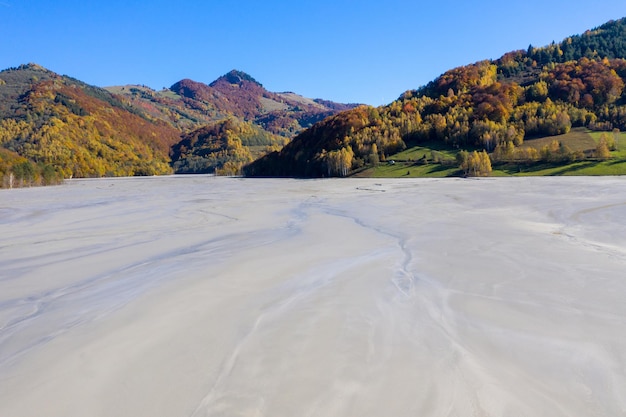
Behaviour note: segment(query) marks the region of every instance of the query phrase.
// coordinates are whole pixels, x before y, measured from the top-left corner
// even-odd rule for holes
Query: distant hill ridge
[[[182,97],[190,107],[200,107],[204,106],[221,111],[225,115],[234,116],[259,125],[269,132],[287,137],[291,137],[305,128],[322,119],[339,111],[355,108],[356,104],[343,104],[325,100],[315,99],[308,99],[293,93],[275,93],[267,90],[251,76],[241,71],[233,70],[220,77],[208,85],[188,79],[181,80],[171,86],[170,90]]]
[[[0,187],[55,183],[63,178],[165,174],[177,169],[186,172],[214,172],[237,173],[243,163],[267,151],[279,149],[290,137],[323,118],[353,106],[323,101],[319,103],[294,94],[283,95],[269,92],[250,76],[240,71],[232,71],[208,85],[190,80],[181,80],[168,89],[156,91],[144,86],[96,87],[70,77],[57,74],[37,64],[26,64],[0,72]],[[212,126],[220,125],[226,119],[235,130],[228,132],[225,148],[206,146],[208,139],[200,143],[204,148],[172,151],[174,145],[194,135],[194,131],[214,132]],[[234,158],[212,155],[207,149],[222,153],[238,143],[242,146],[227,154]]]

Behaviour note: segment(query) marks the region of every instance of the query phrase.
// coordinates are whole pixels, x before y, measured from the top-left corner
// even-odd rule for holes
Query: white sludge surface
[[[261,416],[272,417],[391,416],[626,416],[626,178],[538,178],[410,180],[373,179],[323,180],[251,179],[176,176],[152,178],[73,180],[60,187],[0,191],[0,417],[78,416]]]

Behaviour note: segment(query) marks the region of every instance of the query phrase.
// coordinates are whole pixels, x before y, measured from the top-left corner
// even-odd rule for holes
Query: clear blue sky
[[[145,84],[155,89],[169,86],[184,77],[208,83],[232,69],[246,71],[271,91],[292,91],[308,97],[377,105],[390,103],[406,90],[424,85],[448,69],[480,60],[496,58],[511,50],[545,45],[626,15],[626,0],[590,0],[464,1],[450,0],[428,1],[319,0],[277,1],[154,0],[150,1],[116,0],[89,2],[82,0],[0,0],[0,70],[33,61],[61,74],[66,74],[95,85]]]

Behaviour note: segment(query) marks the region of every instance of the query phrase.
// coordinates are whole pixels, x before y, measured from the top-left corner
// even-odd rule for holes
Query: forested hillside
[[[126,106],[116,97],[104,90],[90,86],[72,78],[58,75],[36,65],[27,65],[0,72],[0,145],[4,150],[0,160],[0,172],[5,186],[10,186],[53,183],[63,178],[163,174],[171,172],[168,155],[170,147],[179,140],[179,132],[164,122],[150,119],[144,114]]]
[[[89,85],[67,76],[61,76],[34,63],[0,72],[0,188],[59,183],[63,178],[167,174],[173,172],[208,172],[237,173],[242,165],[267,152],[279,149],[296,133],[329,115],[354,106],[304,98],[292,93],[270,93],[249,75],[238,71],[232,71],[208,85],[185,79],[159,92],[143,86],[112,87],[107,90]]]
[[[172,147],[171,157],[174,170],[178,173],[215,173],[225,175],[236,175],[241,173],[242,166],[263,154],[280,149],[286,142],[285,138],[272,134],[249,122],[239,121],[235,118],[230,118],[206,126],[184,135],[181,141]]]
[[[308,99],[293,93],[274,93],[268,91],[250,75],[240,71],[233,70],[217,79],[209,85],[188,79],[184,79],[159,92],[140,86],[115,87],[108,89],[122,96],[127,104],[167,123],[181,131],[181,141],[171,149],[172,167],[176,173],[209,173],[234,174],[239,173],[243,165],[269,152],[279,150],[291,137],[324,118],[355,106],[316,99]]]
[[[344,176],[368,166],[375,165],[408,146],[420,144],[454,151],[460,173],[482,175],[491,169],[477,170],[471,165],[486,164],[485,157],[489,153],[489,162],[524,161],[530,163],[544,161],[568,163],[575,160],[608,158],[616,145],[607,134],[596,149],[576,150],[568,148],[568,143],[555,143],[540,149],[524,145],[534,138],[564,134],[574,127],[611,132],[626,129],[626,59],[626,21],[622,19],[608,23],[583,35],[570,37],[559,44],[508,53],[497,60],[488,60],[450,70],[420,89],[407,91],[391,104],[377,108],[361,107],[329,118],[299,135],[280,152],[274,152],[246,167],[247,175]]]
[[[567,165],[580,160],[592,163],[613,159],[616,174],[626,156],[619,132],[626,129],[626,21],[621,19],[547,46],[510,52],[495,60],[486,60],[450,70],[421,88],[409,90],[389,105],[376,108],[309,99],[290,92],[271,93],[250,75],[234,70],[207,85],[187,78],[159,92],[144,86],[111,87],[107,90],[50,71],[35,64],[0,71],[0,187],[10,187],[58,183],[62,178],[211,172],[231,174],[244,170],[247,175],[282,176],[346,176],[386,164],[391,155],[409,167],[435,163],[451,175],[489,175],[493,166],[546,163]]]

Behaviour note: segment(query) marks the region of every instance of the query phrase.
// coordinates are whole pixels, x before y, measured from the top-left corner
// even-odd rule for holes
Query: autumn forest
[[[420,89],[407,91],[391,104],[377,108],[362,107],[334,116],[304,132],[282,150],[260,159],[247,168],[249,175],[298,175],[307,176],[342,175],[375,165],[412,146],[420,146],[434,150],[420,160],[409,161],[411,166],[426,162],[455,165],[457,175],[487,175],[492,171],[491,164],[517,162],[527,164],[542,162],[565,164],[583,160],[598,161],[610,158],[616,150],[620,131],[626,129],[626,59],[626,21],[610,22],[595,30],[543,48],[530,47],[525,51],[513,51],[494,61],[488,60],[450,70]],[[603,132],[593,144],[583,149],[569,146],[567,141],[554,139],[541,146],[529,146],[536,138],[559,137],[568,133],[573,129]]]
[[[562,167],[606,167],[612,171],[579,171],[626,174],[626,150],[621,132],[626,131],[626,20],[621,19],[550,45],[511,52],[495,60],[487,60],[450,70],[426,85],[404,93],[395,101],[379,108],[308,99],[293,93],[271,93],[245,72],[232,71],[209,85],[186,79],[158,92],[144,86],[94,87],[67,76],[61,76],[32,63],[0,72],[0,175],[2,187],[55,184],[66,178],[165,174],[170,173],[213,173],[227,175],[323,177],[327,176],[426,175],[478,176],[526,171],[553,175],[557,172],[540,170]]]

